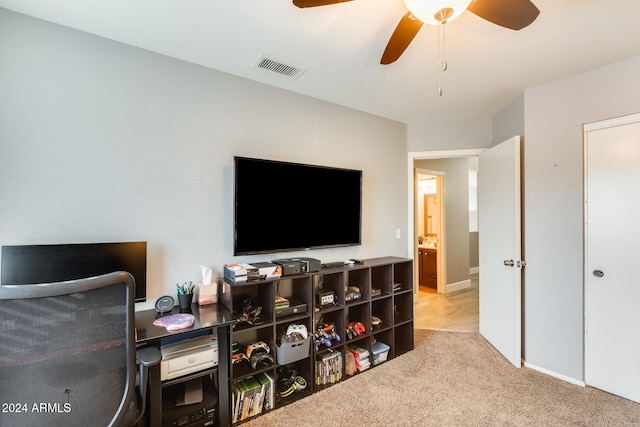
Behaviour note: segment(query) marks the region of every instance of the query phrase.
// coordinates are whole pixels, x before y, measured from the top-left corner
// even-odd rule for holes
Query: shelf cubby
[[[371,309],[370,304],[366,303],[359,304],[347,307],[345,311],[345,327],[347,327],[350,322],[359,322],[364,325],[365,331],[360,335],[350,338],[347,335],[346,342],[354,341],[361,337],[366,335],[371,332]]]
[[[411,321],[403,324],[394,328],[393,351],[393,357],[397,357],[411,350],[413,350],[414,346],[414,328],[413,321]]]
[[[413,320],[413,294],[410,292],[405,292],[401,294],[396,294],[393,299],[394,301],[394,325],[399,325],[403,323],[408,322]]]
[[[392,267],[391,265],[382,265],[382,266],[371,267],[371,289],[378,289],[381,291],[380,295],[371,297],[376,298],[382,297],[386,295],[390,295],[393,293],[392,286],[393,282]]]
[[[413,265],[411,261],[404,262],[400,262],[393,265],[393,284],[399,283],[400,285],[401,291],[413,291]]]
[[[393,300],[391,296],[388,296],[372,301],[371,306],[371,315],[377,317],[381,321],[379,325],[372,325],[372,332],[376,332],[390,328],[392,328],[394,324],[393,311]]]
[[[351,270],[347,270],[347,279],[346,288],[351,287],[356,287],[361,294],[360,301],[365,301],[370,299],[371,279],[371,274],[370,269],[364,268],[352,267],[355,268]]]

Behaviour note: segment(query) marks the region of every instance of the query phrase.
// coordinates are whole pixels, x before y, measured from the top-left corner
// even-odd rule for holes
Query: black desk
[[[235,322],[231,313],[221,305],[215,304],[201,307],[196,304],[192,304],[191,312],[195,317],[193,325],[180,331],[170,332],[163,327],[152,325],[157,315],[155,309],[135,312],[135,323],[137,334],[136,340],[138,344],[148,343],[159,348],[161,339],[167,337],[174,336],[204,329],[215,329],[217,334],[219,362],[217,369],[218,379],[218,402],[220,427],[231,425],[229,413],[230,409],[229,396],[230,328]],[[162,384],[160,378],[160,365],[151,368],[149,375],[148,426],[153,427],[160,427],[162,423]],[[172,313],[179,313],[179,308],[175,307]]]

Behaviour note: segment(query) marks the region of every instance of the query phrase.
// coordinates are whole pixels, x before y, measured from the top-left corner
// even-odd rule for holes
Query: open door
[[[481,284],[479,292],[479,332],[516,367],[521,367],[521,299],[522,289],[521,232],[520,137],[516,136],[480,154],[479,159],[478,185],[479,267],[479,279]]]

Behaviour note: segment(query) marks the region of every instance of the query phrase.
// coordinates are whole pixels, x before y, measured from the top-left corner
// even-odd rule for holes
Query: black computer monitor
[[[64,244],[2,246],[0,285],[15,285],[64,281],[96,276],[116,271],[127,271],[134,277],[136,286],[135,297],[136,302],[146,301],[146,275],[147,241],[132,242]]]

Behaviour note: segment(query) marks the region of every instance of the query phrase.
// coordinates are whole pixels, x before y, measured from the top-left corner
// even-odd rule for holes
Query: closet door
[[[585,381],[589,385],[640,403],[640,333],[640,286],[637,269],[640,261],[638,248],[640,241],[640,128],[640,114],[585,125],[585,346]]]

